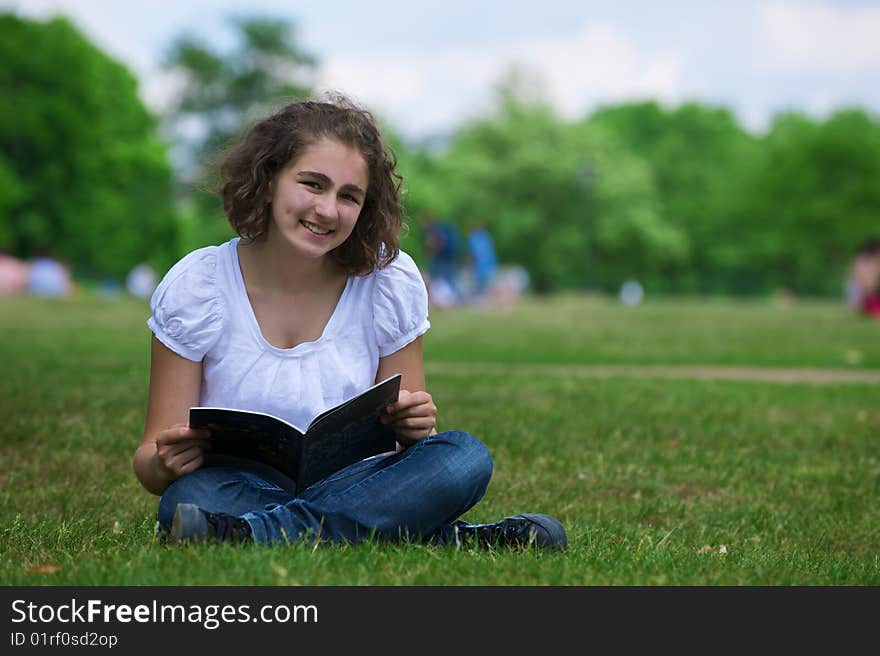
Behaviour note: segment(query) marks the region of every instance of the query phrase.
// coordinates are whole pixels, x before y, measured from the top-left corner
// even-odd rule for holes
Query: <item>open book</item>
[[[388,405],[397,400],[400,387],[401,374],[395,374],[351,399],[326,411],[314,419],[305,430],[269,414],[229,408],[191,407],[189,415],[190,427],[211,430],[211,453],[227,455],[266,463],[294,481],[297,494],[312,484],[349,465],[371,456],[395,450],[396,440],[393,432],[381,424],[379,417]]]

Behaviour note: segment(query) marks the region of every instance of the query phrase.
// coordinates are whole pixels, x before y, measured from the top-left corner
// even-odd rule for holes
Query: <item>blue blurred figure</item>
[[[428,270],[430,280],[428,286],[429,294],[433,303],[442,307],[446,307],[457,304],[461,299],[461,294],[458,279],[459,236],[457,226],[449,220],[439,221],[434,215],[428,214],[425,221],[425,247],[430,259]]]
[[[157,274],[149,264],[141,263],[133,268],[126,277],[126,288],[130,294],[141,299],[147,299],[151,297],[159,282]]]
[[[69,272],[65,266],[57,260],[45,255],[39,255],[31,260],[29,270],[27,289],[32,295],[46,297],[66,297],[72,292],[72,284]]]
[[[483,297],[490,288],[494,280],[498,267],[498,262],[493,240],[490,234],[483,225],[479,224],[471,229],[468,236],[468,244],[474,269],[475,281],[475,294],[478,300]]]

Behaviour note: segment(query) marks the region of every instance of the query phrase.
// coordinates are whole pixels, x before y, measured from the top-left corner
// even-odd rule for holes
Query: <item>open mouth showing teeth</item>
[[[329,234],[332,230],[320,228],[320,227],[314,224],[310,223],[306,221],[299,222],[307,229],[314,234],[322,236]]]

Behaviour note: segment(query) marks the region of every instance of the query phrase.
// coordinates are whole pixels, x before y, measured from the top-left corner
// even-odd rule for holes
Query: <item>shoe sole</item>
[[[180,544],[193,541],[202,541],[206,539],[208,532],[208,528],[207,521],[199,507],[193,504],[184,504],[182,503],[177,505],[172,523],[170,535],[171,542]]]

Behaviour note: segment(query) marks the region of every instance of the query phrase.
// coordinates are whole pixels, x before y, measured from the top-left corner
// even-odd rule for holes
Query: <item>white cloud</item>
[[[644,51],[622,31],[608,24],[594,24],[555,39],[546,38],[507,43],[488,43],[480,47],[457,47],[421,53],[383,52],[355,57],[326,57],[319,78],[319,86],[343,90],[381,112],[408,134],[422,134],[450,129],[467,117],[485,110],[489,105],[493,86],[511,65],[515,64],[538,76],[543,81],[550,100],[561,114],[572,118],[582,116],[601,103],[648,97],[672,102],[683,94],[683,58],[675,52],[652,53]]]
[[[657,54],[642,51],[635,42],[613,27],[601,24],[587,27],[567,39],[549,40],[526,45],[523,62],[529,64],[543,75],[548,82],[550,94],[563,114],[572,117],[580,116],[588,109],[601,102],[612,102],[650,97],[666,101],[678,100],[683,92],[683,58],[676,53],[666,52]]]
[[[772,64],[783,69],[801,70],[805,69],[822,72],[862,72],[880,65],[880,7],[874,6],[849,7],[835,6],[828,2],[797,3],[789,1],[772,3],[762,9],[762,24],[768,50],[772,58]]]
[[[318,79],[318,85],[323,88],[338,89],[377,110],[407,134],[423,134],[446,130],[484,106],[488,99],[485,85],[492,82],[501,69],[501,61],[497,53],[460,48],[427,53],[409,52],[390,52],[340,57],[331,54],[324,59]]]
[[[880,100],[875,79],[880,66],[880,3],[842,3],[837,7],[832,0],[771,0],[765,3],[719,3],[720,9],[694,13],[694,24],[684,29],[666,22],[680,20],[675,11],[668,11],[645,29],[644,12],[632,11],[632,17],[590,9],[585,2],[581,17],[561,24],[548,7],[534,17],[532,36],[514,39],[509,24],[488,22],[466,34],[449,32],[450,24],[439,25],[429,44],[396,37],[425,19],[414,9],[404,22],[396,23],[370,44],[335,38],[334,24],[321,23],[326,18],[307,14],[304,35],[317,34],[313,49],[322,65],[318,86],[343,90],[376,110],[408,137],[450,131],[471,116],[485,112],[492,100],[493,88],[513,63],[542,79],[545,96],[567,118],[583,117],[598,105],[649,98],[671,105],[690,98],[732,105],[752,130],[766,126],[774,111],[797,108],[818,115],[845,104],[877,107]],[[149,0],[141,4],[109,0],[0,0],[0,7],[42,18],[60,11],[70,16],[99,46],[126,63],[140,79],[142,97],[156,112],[165,109],[182,81],[160,67],[159,59],[170,38],[185,29],[193,29],[216,45],[228,35],[223,17],[232,9],[258,6],[269,12],[270,0]],[[720,20],[718,14],[729,10],[732,19]]]
[[[140,75],[140,94],[143,100],[151,110],[161,114],[171,110],[172,106],[182,92],[187,82],[183,74],[174,70],[164,70],[159,67],[143,71]]]
[[[760,134],[764,133],[769,129],[771,122],[771,116],[766,107],[762,104],[753,102],[741,103],[737,110],[737,115],[741,125],[746,129],[755,134]]]
[[[42,19],[61,14],[68,18],[110,55],[123,60],[139,75],[151,70],[154,65],[155,53],[151,51],[148,45],[131,33],[139,28],[137,24],[126,18],[127,12],[121,10],[120,5],[110,0],[67,0],[63,2],[56,0],[30,0],[22,3],[12,3],[12,7],[29,16]],[[5,6],[11,3],[2,2]]]

